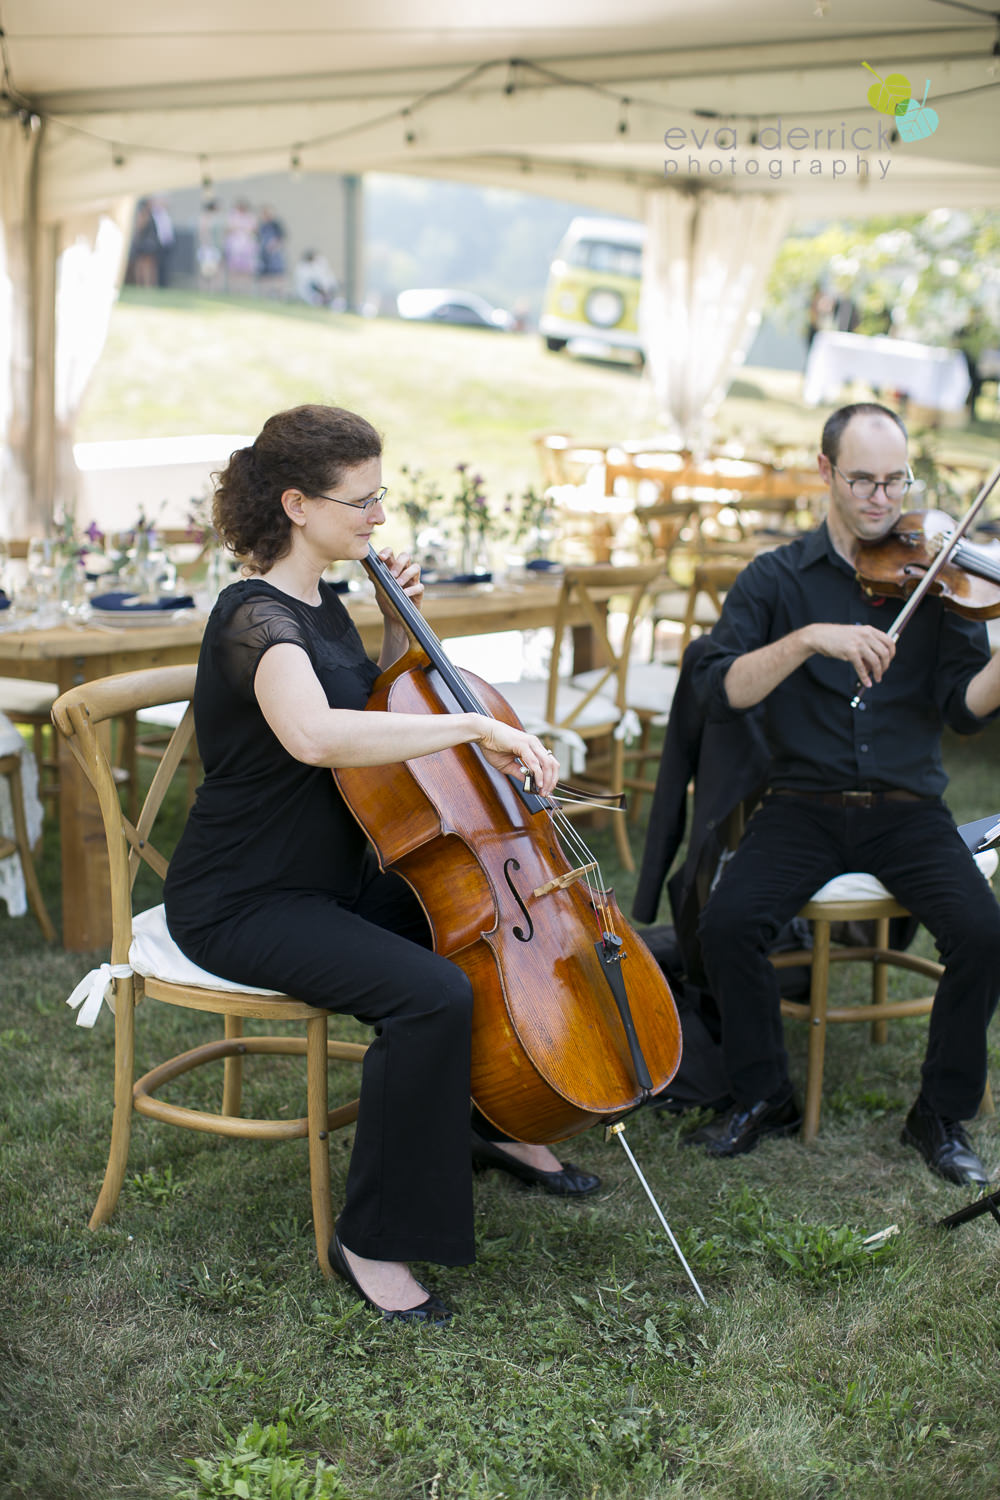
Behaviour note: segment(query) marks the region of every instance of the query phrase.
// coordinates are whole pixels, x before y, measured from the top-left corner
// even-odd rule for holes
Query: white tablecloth
[[[41,833],[43,811],[37,792],[37,770],[35,762],[18,730],[5,715],[0,714],[0,755],[7,755],[15,751],[21,754],[21,776],[29,841],[33,847]],[[0,861],[0,900],[5,901],[10,916],[21,916],[27,912],[26,891],[19,857],[16,853]],[[9,838],[14,838],[14,824],[11,804],[10,783],[3,775],[0,779],[0,833]]]
[[[963,409],[969,390],[968,368],[962,352],[902,340],[821,330],[816,335],[810,348],[805,374],[803,397],[807,404],[832,403],[838,399],[845,385],[856,379],[886,392],[900,391],[919,404],[942,411],[959,411]]]

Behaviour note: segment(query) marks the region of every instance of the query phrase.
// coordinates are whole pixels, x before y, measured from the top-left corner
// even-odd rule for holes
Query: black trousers
[[[351,1015],[375,1030],[363,1063],[359,1114],[338,1230],[343,1242],[357,1254],[375,1259],[432,1261],[446,1265],[469,1264],[474,1258],[472,1183],[469,1127],[472,988],[462,969],[431,951],[427,918],[407,885],[397,876],[375,871],[350,907],[317,892],[281,892],[259,899],[238,915],[198,934],[173,934],[185,952],[206,969],[237,981],[287,992],[306,1002]]]
[[[953,1120],[971,1117],[979,1106],[987,1078],[986,1034],[1000,988],[1000,907],[962,840],[946,807],[940,801],[888,802],[865,808],[840,808],[788,796],[769,796],[755,812],[744,836],[703,910],[699,929],[707,974],[722,1016],[724,1057],[733,1095],[742,1106],[789,1092],[790,1086],[776,973],[765,954],[778,931],[828,879],[853,870],[874,874],[933,934],[945,969],[934,1000],[922,1077],[923,1096],[938,1113]]]

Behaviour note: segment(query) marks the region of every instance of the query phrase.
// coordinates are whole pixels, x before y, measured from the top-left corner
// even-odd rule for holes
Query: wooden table
[[[62,625],[43,630],[0,631],[0,676],[52,682],[60,693],[80,683],[122,672],[197,661],[205,620],[203,613],[192,611],[164,624],[137,626]],[[106,946],[110,940],[108,877],[104,835],[96,800],[66,745],[57,743],[60,793],[59,802],[64,947],[72,951],[87,951]],[[429,589],[423,612],[442,638],[545,627],[553,622],[560,586],[558,579],[548,578],[519,585],[441,586]],[[345,600],[369,653],[377,655],[382,635],[382,617],[372,597],[350,594]],[[586,662],[585,640],[580,640],[581,662]]]

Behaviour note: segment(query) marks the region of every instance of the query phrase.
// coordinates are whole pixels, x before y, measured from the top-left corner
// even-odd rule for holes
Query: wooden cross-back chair
[[[582,565],[565,569],[553,624],[553,642],[547,679],[543,682],[527,680],[496,684],[528,730],[549,742],[569,765],[564,778],[596,795],[623,796],[626,787],[624,774],[628,668],[635,627],[645,601],[663,574],[660,563],[636,565]],[[589,628],[596,667],[570,677],[560,672],[563,644],[581,621]],[[623,814],[611,813],[619,858],[626,869],[635,868]],[[586,750],[586,767],[577,769],[573,752],[582,747]],[[612,603],[616,604],[614,638],[610,628]],[[570,806],[564,809],[569,816],[582,808]]]
[[[53,720],[85,774],[99,801],[109,859],[112,938],[110,964],[83,980],[71,1002],[82,1003],[81,1023],[92,1024],[104,996],[113,1001],[116,1044],[113,1112],[109,1156],[103,1184],[90,1224],[93,1229],[106,1222],[114,1211],[125,1177],[133,1112],[182,1128],[244,1139],[279,1141],[307,1136],[317,1257],[323,1274],[329,1276],[328,1247],[333,1231],[328,1132],[357,1118],[357,1100],[331,1111],[328,1102],[328,1059],[360,1063],[365,1046],[328,1040],[328,1012],[275,992],[238,985],[209,974],[187,959],[171,940],[161,906],[135,914],[132,889],[143,864],[163,879],[170,861],[157,845],[157,818],[193,735],[192,696],[196,669],[193,665],[147,669],[83,684],[60,696],[53,707]],[[145,708],[187,700],[189,705],[157,766],[135,822],[123,813],[107,752],[110,720]],[[164,1061],[137,1080],[134,1075],[136,1013],[142,1001],[157,1001],[224,1017],[224,1035]],[[251,1119],[240,1115],[243,1057],[252,1054],[306,1057],[306,1114],[297,1119]],[[218,1060],[224,1062],[220,1110],[199,1110],[159,1099],[156,1091],[193,1069]],[[245,1020],[299,1023],[306,1035],[244,1035]]]

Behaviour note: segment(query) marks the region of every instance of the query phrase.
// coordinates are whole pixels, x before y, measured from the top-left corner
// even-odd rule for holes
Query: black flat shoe
[[[919,1096],[906,1118],[901,1135],[902,1143],[913,1146],[920,1154],[930,1169],[945,1180],[964,1186],[985,1186],[989,1180],[988,1174],[981,1160],[975,1152],[961,1123],[940,1116]]]
[[[354,1291],[363,1303],[381,1314],[384,1322],[426,1323],[440,1325],[448,1322],[452,1316],[451,1312],[435,1294],[429,1293],[424,1302],[407,1309],[385,1309],[371,1299],[357,1281],[350,1268],[338,1236],[335,1231],[328,1248],[328,1256],[331,1267]]]
[[[802,1126],[802,1113],[797,1101],[793,1096],[780,1105],[774,1105],[763,1099],[751,1106],[734,1105],[723,1117],[694,1132],[688,1139],[688,1143],[704,1145],[709,1155],[720,1158],[729,1158],[752,1151],[767,1136],[782,1136],[794,1133]]]
[[[583,1196],[596,1191],[600,1185],[600,1177],[585,1172],[570,1162],[565,1162],[559,1171],[545,1171],[535,1168],[513,1156],[498,1144],[486,1140],[472,1131],[472,1159],[474,1170],[479,1172],[493,1168],[506,1172],[527,1186],[536,1186],[554,1196]]]

